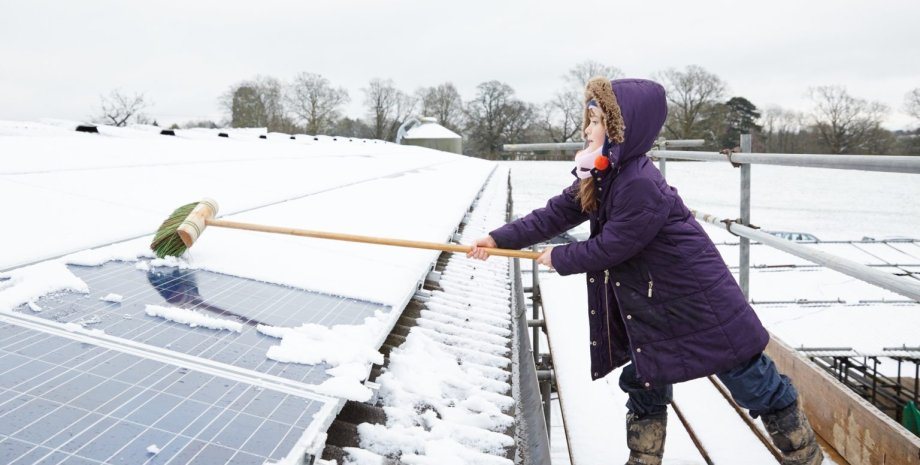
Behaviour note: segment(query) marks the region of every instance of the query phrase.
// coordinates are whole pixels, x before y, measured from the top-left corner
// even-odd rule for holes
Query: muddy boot
[[[823,463],[823,454],[817,443],[815,434],[803,411],[799,408],[798,401],[782,410],[762,415],[762,420],[774,444],[783,454],[782,465],[817,465]]]
[[[627,433],[627,445],[630,450],[630,455],[626,465],[661,465],[666,434],[667,416],[667,411],[658,414],[648,415],[641,418],[631,412],[627,413],[626,421]]]

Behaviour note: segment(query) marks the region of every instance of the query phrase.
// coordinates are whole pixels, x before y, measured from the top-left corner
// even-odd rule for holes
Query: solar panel
[[[68,266],[71,271],[88,285],[90,293],[58,292],[21,306],[13,314],[0,312],[0,464],[159,464],[212,463],[261,464],[305,452],[304,438],[323,432],[344,400],[315,395],[310,388],[329,379],[326,364],[310,365],[277,362],[266,357],[268,350],[280,340],[260,333],[255,326],[296,327],[308,322],[322,325],[359,324],[386,306],[204,271],[165,267],[145,268],[135,263],[109,262],[99,266]],[[184,308],[237,325],[241,331],[208,329],[174,322],[147,314],[148,306]]]
[[[0,464],[213,464],[217,463],[258,464],[287,457],[329,400],[316,396],[295,394],[144,357],[9,323],[8,318],[0,316]]]
[[[133,263],[109,262],[100,266],[69,266],[70,270],[89,285],[90,294],[67,292],[45,296],[35,302],[40,310],[35,316],[63,323],[75,323],[91,329],[101,330],[109,335],[255,371],[311,384],[319,384],[331,377],[325,371],[330,367],[324,364],[310,365],[281,363],[265,358],[269,348],[280,341],[256,331],[257,324],[294,328],[308,322],[329,326],[337,324],[360,324],[377,310],[388,310],[388,306],[328,295],[205,271],[163,267],[141,270]],[[147,305],[188,308],[216,318],[243,323],[241,332],[221,331],[171,322],[145,313]],[[27,304],[17,309],[24,313],[32,313]],[[107,298],[114,293],[118,299]]]

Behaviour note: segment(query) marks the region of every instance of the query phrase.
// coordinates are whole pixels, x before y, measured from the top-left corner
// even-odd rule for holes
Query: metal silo
[[[396,142],[400,144],[421,146],[438,150],[461,154],[462,152],[462,137],[452,131],[437,123],[437,119],[430,117],[421,117],[408,119],[399,129],[397,135]]]

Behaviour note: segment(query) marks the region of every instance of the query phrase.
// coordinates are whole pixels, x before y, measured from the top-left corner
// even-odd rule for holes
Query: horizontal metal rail
[[[580,150],[585,147],[583,142],[562,142],[558,143],[537,143],[515,144],[504,144],[502,150],[506,152],[529,152],[552,151],[575,151]],[[656,143],[659,147],[670,148],[683,148],[698,147],[705,144],[705,140],[701,139],[690,139],[686,140],[660,140]]]
[[[904,279],[859,263],[799,244],[795,242],[789,241],[735,222],[731,222],[728,227],[729,231],[737,235],[761,242],[772,247],[853,277],[907,297],[916,301],[920,301],[920,282]],[[697,219],[718,226],[727,226],[723,219],[704,213],[695,210],[691,210]]]
[[[756,164],[803,167],[903,173],[920,174],[920,156],[866,155],[791,154],[775,153],[731,153],[730,158],[718,152],[653,150],[647,156],[662,159],[674,159],[704,161],[729,161],[742,164]]]
[[[560,143],[543,143],[521,144],[504,144],[502,150],[506,152],[528,152],[551,151],[575,151],[580,150],[585,147],[583,142],[564,142]]]

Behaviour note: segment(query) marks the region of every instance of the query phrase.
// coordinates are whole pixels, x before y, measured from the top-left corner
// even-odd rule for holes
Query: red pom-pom
[[[609,160],[605,155],[600,155],[595,158],[594,163],[595,168],[600,171],[606,170],[609,166]]]

